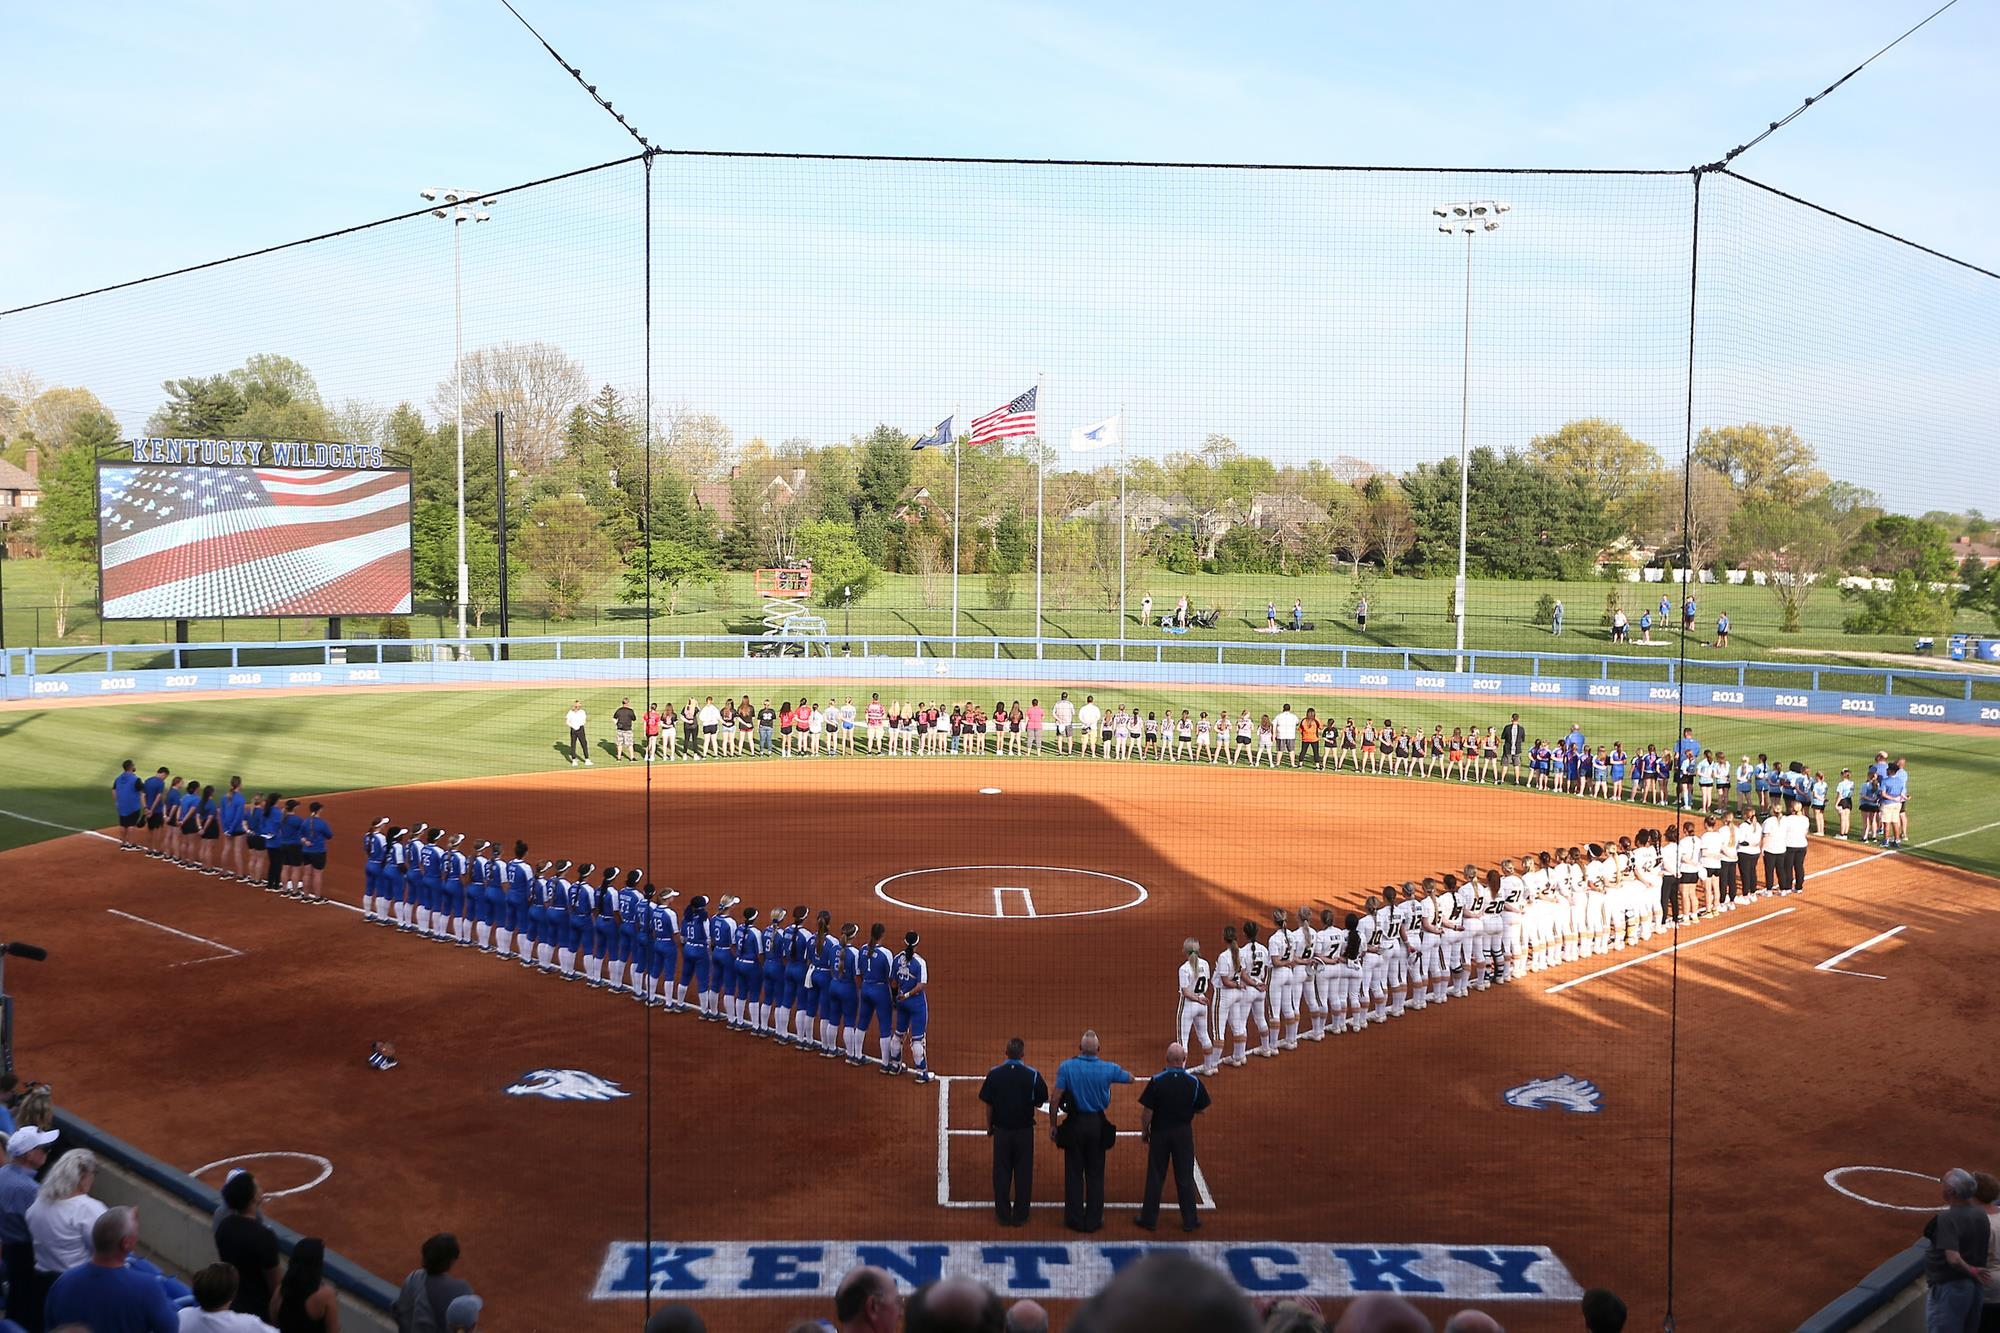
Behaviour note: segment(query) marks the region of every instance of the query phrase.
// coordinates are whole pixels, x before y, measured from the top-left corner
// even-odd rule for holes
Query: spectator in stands
[[[1349,1304],[1335,1328],[1335,1333],[1432,1333],[1432,1324],[1417,1308],[1401,1297],[1379,1293],[1371,1293],[1362,1296]]]
[[[1986,1172],[1976,1172],[1975,1177],[1975,1199],[1986,1214],[1989,1226],[1989,1244],[1987,1260],[1984,1265],[1982,1320],[1979,1326],[1981,1333],[2000,1333],[2000,1179]]]
[[[1050,1321],[1046,1309],[1033,1299],[1023,1299],[1012,1304],[1006,1311],[1003,1333],[1049,1333]]]
[[[1256,1333],[1259,1324],[1249,1301],[1227,1277],[1211,1266],[1173,1251],[1154,1252],[1122,1268],[1101,1291],[1082,1304],[1068,1324],[1069,1333]]]
[[[872,1266],[859,1266],[844,1274],[835,1292],[835,1315],[840,1333],[896,1333],[901,1320],[904,1302],[894,1281],[884,1269]]]
[[[282,1333],[340,1333],[340,1314],[336,1293],[324,1275],[325,1244],[320,1238],[306,1237],[297,1243],[271,1303],[269,1321]]]
[[[240,1282],[231,1307],[234,1311],[268,1319],[280,1276],[280,1248],[275,1234],[261,1217],[263,1194],[253,1174],[246,1171],[227,1180],[222,1191],[223,1202],[231,1211],[215,1231],[216,1256],[236,1269]]]
[[[121,1207],[102,1211],[91,1227],[89,1259],[61,1274],[49,1289],[44,1310],[45,1324],[52,1329],[73,1323],[96,1333],[178,1333],[178,1318],[157,1277],[126,1267],[136,1246],[138,1230],[136,1209]]]
[[[239,1281],[235,1268],[218,1261],[195,1274],[191,1283],[196,1304],[179,1311],[179,1333],[270,1333],[270,1325],[253,1316],[234,1312],[229,1309],[238,1289]]]
[[[1505,1333],[1502,1325],[1490,1315],[1478,1310],[1464,1310],[1451,1315],[1444,1328],[1444,1333]]]
[[[1944,1209],[1935,1215],[1924,1231],[1929,1244],[1926,1259],[1926,1333],[1972,1333],[1978,1327],[1983,1294],[1983,1269],[1991,1249],[1992,1229],[1985,1211],[1975,1202],[1976,1182],[1970,1171],[1955,1167],[1944,1174],[1942,1185]]]
[[[479,1320],[483,1312],[483,1301],[475,1293],[454,1298],[446,1312],[446,1333],[476,1333]],[[279,1333],[286,1333],[282,1328]]]
[[[6,1314],[32,1333],[39,1333],[41,1322],[33,1243],[27,1220],[28,1211],[36,1202],[40,1191],[35,1177],[46,1162],[47,1148],[58,1136],[53,1132],[23,1126],[9,1133],[6,1144],[7,1164],[0,1168],[0,1267],[4,1267],[8,1293]]]
[[[1628,1315],[1626,1304],[1615,1293],[1603,1288],[1593,1288],[1586,1291],[1581,1300],[1580,1309],[1584,1319],[1586,1333],[1623,1333]]]
[[[1262,1333],[1327,1333],[1327,1325],[1317,1302],[1309,1297],[1281,1297],[1252,1302],[1262,1318]]]
[[[449,1273],[460,1257],[460,1246],[452,1233],[437,1233],[423,1243],[421,1254],[422,1266],[407,1275],[392,1306],[399,1333],[443,1333],[450,1304],[459,1297],[472,1294],[471,1285]]]
[[[675,1303],[662,1306],[655,1310],[645,1324],[644,1333],[706,1333],[706,1326],[702,1317],[686,1305]]]
[[[19,1080],[18,1076],[10,1072],[0,1073],[0,1135],[10,1136],[17,1127],[13,1114],[13,1108],[18,1098]]]
[[[106,1207],[88,1194],[95,1181],[97,1160],[88,1150],[76,1150],[64,1156],[45,1172],[35,1203],[24,1214],[33,1244],[35,1265],[44,1293],[56,1276],[89,1261],[92,1256],[92,1228]]]
[[[971,1277],[952,1276],[926,1284],[913,1293],[906,1309],[903,1326],[905,1333],[1004,1333],[1005,1312],[999,1297],[983,1283]]]
[[[35,1083],[25,1089],[13,1106],[13,1117],[17,1128],[31,1127],[46,1131],[55,1131],[51,1089],[46,1083]],[[48,1162],[52,1164],[70,1150],[70,1145],[62,1140],[50,1145],[47,1151]]]

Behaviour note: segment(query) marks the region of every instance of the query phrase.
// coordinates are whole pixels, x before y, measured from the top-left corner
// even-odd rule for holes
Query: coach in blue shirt
[[[138,1240],[135,1210],[119,1206],[103,1213],[92,1227],[93,1259],[59,1276],[49,1290],[45,1307],[45,1322],[50,1329],[72,1324],[98,1333],[176,1333],[179,1320],[156,1276],[125,1266]]]
[[[1114,1063],[1099,1059],[1099,1037],[1093,1029],[1082,1033],[1078,1055],[1062,1062],[1058,1069],[1055,1090],[1057,1109],[1066,1112],[1059,1124],[1051,1115],[1051,1137],[1065,1151],[1065,1225],[1071,1230],[1088,1233],[1102,1229],[1105,1156],[1115,1138],[1116,1128],[1105,1118],[1112,1084],[1133,1082],[1130,1073]]]

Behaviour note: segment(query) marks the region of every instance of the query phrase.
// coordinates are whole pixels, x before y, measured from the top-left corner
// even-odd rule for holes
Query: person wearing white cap
[[[58,1139],[56,1131],[24,1126],[11,1132],[6,1141],[7,1164],[0,1166],[0,1268],[4,1268],[9,1294],[7,1314],[12,1318],[31,1327],[38,1322],[39,1310],[29,1310],[36,1288],[32,1238],[26,1220],[27,1211],[36,1201],[38,1193],[36,1175],[47,1162],[47,1147]]]

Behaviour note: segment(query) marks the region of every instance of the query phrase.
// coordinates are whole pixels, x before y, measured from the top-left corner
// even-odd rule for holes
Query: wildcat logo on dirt
[[[1536,1110],[1556,1108],[1575,1113],[1596,1113],[1603,1109],[1601,1092],[1593,1082],[1566,1073],[1557,1076],[1534,1079],[1504,1091],[1502,1097],[1508,1105],[1523,1109]]]
[[[615,1082],[584,1070],[544,1068],[526,1073],[504,1091],[509,1096],[538,1096],[561,1101],[608,1101],[632,1096]]]

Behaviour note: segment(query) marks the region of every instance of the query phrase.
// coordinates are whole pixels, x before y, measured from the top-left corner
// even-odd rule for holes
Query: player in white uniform
[[[1206,1054],[1205,1065],[1201,1072],[1212,1076],[1217,1070],[1218,1051],[1210,1030],[1209,1016],[1213,989],[1210,966],[1200,955],[1198,941],[1191,937],[1183,942],[1184,961],[1179,970],[1177,1014],[1175,1026],[1176,1038],[1184,1050],[1189,1048],[1189,1033],[1197,1035]]]
[[[1424,1002],[1443,1004],[1448,999],[1451,970],[1448,964],[1446,938],[1455,904],[1451,895],[1438,880],[1427,878],[1422,884],[1428,895],[1418,903],[1418,915],[1421,934],[1421,954],[1429,988],[1427,997],[1420,994],[1418,1001],[1420,1007]]]
[[[1283,909],[1274,909],[1270,948],[1272,968],[1269,996],[1275,1044],[1286,1050],[1296,1050],[1301,1006],[1307,973],[1311,964],[1306,930],[1288,928],[1287,915]]]
[[[1395,887],[1385,885],[1380,906],[1375,910],[1376,924],[1375,940],[1379,946],[1384,965],[1387,1000],[1386,1018],[1401,1017],[1407,1002],[1409,978],[1409,953],[1404,937],[1404,927],[1408,919],[1407,903],[1398,899]]]
[[[1277,1055],[1275,1033],[1270,1016],[1270,985],[1272,973],[1271,955],[1267,946],[1259,942],[1260,927],[1254,922],[1245,922],[1242,928],[1246,942],[1242,950],[1246,963],[1243,1005],[1258,1027],[1259,1041],[1254,1053],[1266,1059]]]
[[[1354,929],[1358,937],[1361,968],[1359,1002],[1357,1006],[1357,1027],[1365,1027],[1370,1023],[1381,1023],[1387,1020],[1388,974],[1379,936],[1385,915],[1380,898],[1370,895],[1365,901],[1363,910]]]
[[[1246,1063],[1246,1024],[1248,1007],[1244,995],[1251,960],[1240,946],[1237,926],[1229,925],[1223,929],[1224,948],[1216,960],[1212,972],[1214,987],[1220,999],[1215,1021],[1219,1036],[1224,1036],[1233,1044],[1231,1054],[1223,1061],[1238,1068]]]
[[[1362,987],[1361,944],[1358,933],[1359,915],[1349,912],[1343,926],[1330,930],[1331,958],[1328,1003],[1336,1034],[1357,1030],[1366,1024],[1363,1009],[1365,999]]]
[[[1321,908],[1318,929],[1312,926],[1309,906],[1301,905],[1300,919],[1308,941],[1310,963],[1306,973],[1305,1005],[1310,1021],[1310,1040],[1324,1041],[1332,982],[1333,951],[1335,946],[1334,916],[1331,908]]]

